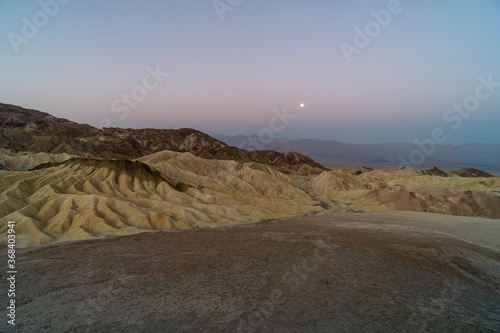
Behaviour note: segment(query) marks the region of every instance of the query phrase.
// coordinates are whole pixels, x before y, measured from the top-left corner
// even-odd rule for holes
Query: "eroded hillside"
[[[318,175],[290,171],[286,174],[273,167],[264,164],[200,158],[190,153],[163,151],[134,160],[103,160],[74,158],[58,163],[62,156],[42,155],[49,163],[39,165],[30,171],[0,171],[0,224],[1,244],[6,245],[7,221],[15,220],[19,247],[35,246],[62,241],[99,238],[114,235],[124,235],[150,231],[218,227],[257,222],[263,220],[315,214],[332,214],[346,212],[379,211],[393,210],[429,212],[455,215],[500,218],[500,177],[482,178],[442,177],[414,170],[353,172],[349,170],[325,171]],[[12,161],[19,159],[25,164],[25,155],[12,155]]]

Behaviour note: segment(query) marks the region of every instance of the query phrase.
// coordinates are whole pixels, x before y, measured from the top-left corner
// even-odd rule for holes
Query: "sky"
[[[258,135],[293,139],[312,138],[353,143],[410,142],[432,138],[433,130],[440,129],[446,134],[445,144],[463,144],[473,142],[500,143],[500,0],[369,0],[347,1],[319,0],[214,0],[120,1],[76,0],[0,1],[0,102],[39,110],[64,118],[98,127],[145,128],[194,128],[212,135]]]

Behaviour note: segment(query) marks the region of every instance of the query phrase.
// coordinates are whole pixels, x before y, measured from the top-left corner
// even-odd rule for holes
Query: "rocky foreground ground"
[[[231,227],[154,232],[111,238],[60,243],[18,250],[17,323],[15,330],[7,328],[5,317],[0,323],[0,331],[35,332],[378,332],[500,332],[500,220],[409,212],[372,212],[330,216],[299,217]],[[0,263],[2,291],[6,288],[6,261]]]

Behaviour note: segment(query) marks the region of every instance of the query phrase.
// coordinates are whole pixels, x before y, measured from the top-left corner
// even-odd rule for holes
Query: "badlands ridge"
[[[306,156],[291,152],[285,154],[273,151],[248,151],[231,146],[193,129],[167,130],[146,129],[142,130],[110,128],[99,129],[54,117],[46,113],[0,103],[0,249],[7,245],[7,221],[16,221],[17,247],[29,247],[64,241],[90,239],[155,231],[196,228],[209,228],[254,223],[262,220],[356,212],[411,211],[500,219],[500,177],[491,177],[473,170],[447,174],[436,168],[428,171],[406,169],[386,171],[365,168],[329,170]]]
[[[33,167],[30,171],[0,171],[0,221],[1,245],[5,248],[7,221],[16,221],[18,247],[37,246],[60,241],[90,239],[152,231],[194,228],[208,228],[253,223],[261,220],[320,214],[324,215],[351,212],[399,210],[494,218],[500,218],[500,177],[476,178],[431,175],[427,172],[409,169],[388,171],[374,170],[363,172],[362,168],[355,170],[329,170],[311,169],[311,173],[282,172],[269,165],[223,160],[205,159],[186,152],[163,151],[133,160],[85,159],[64,154],[11,154],[4,150],[3,156],[10,168],[22,170]]]

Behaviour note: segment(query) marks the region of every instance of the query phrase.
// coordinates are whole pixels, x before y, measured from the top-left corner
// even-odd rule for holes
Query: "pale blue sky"
[[[315,138],[359,143],[409,141],[429,137],[433,128],[442,127],[449,136],[448,143],[484,142],[500,143],[500,87],[468,118],[455,130],[442,118],[446,110],[475,92],[479,76],[491,76],[500,83],[500,1],[400,0],[399,14],[392,14],[391,22],[372,38],[370,44],[352,56],[351,64],[346,61],[339,45],[343,42],[354,45],[354,26],[363,29],[373,18],[370,13],[386,9],[391,1],[365,0],[361,1],[245,0],[224,14],[221,22],[211,0],[123,1],[74,0],[60,6],[57,13],[43,23],[42,5],[56,0],[34,1],[0,1],[0,102],[41,110],[58,116],[97,126],[105,119],[115,127],[195,128],[211,134],[256,134],[271,123],[275,107],[297,115],[275,136],[291,138]],[[157,66],[168,75],[127,113],[113,111],[111,105],[117,98],[123,108],[121,96],[142,85],[148,66],[153,69]],[[17,45],[18,53],[9,40],[10,33],[23,37],[23,17],[33,24],[34,16],[41,21],[37,34]]]

